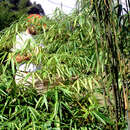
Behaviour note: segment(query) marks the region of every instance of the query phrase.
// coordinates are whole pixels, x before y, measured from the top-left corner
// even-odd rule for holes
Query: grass
[[[43,80],[44,86],[49,90],[40,94],[39,94],[33,86],[25,89],[25,86],[17,86],[14,81],[15,67],[13,63],[12,54],[9,50],[12,48],[17,33],[25,30],[27,23],[25,19],[27,17],[23,17],[18,21],[8,28],[0,32],[1,63],[0,76],[0,129],[4,130],[5,129],[23,130],[30,129],[47,129],[53,130],[57,129],[88,130],[95,129],[99,130],[106,129],[115,129],[116,125],[116,114],[115,108],[116,104],[112,90],[113,88],[113,83],[112,64],[113,59],[111,51],[109,51],[108,40],[105,35],[104,25],[99,26],[98,19],[95,22],[93,17],[98,18],[94,13],[88,15],[89,10],[86,3],[86,7],[78,14],[75,12],[69,16],[63,14],[57,15],[55,13],[55,19],[51,20],[44,17],[40,22],[42,24],[47,23],[47,29],[45,30],[39,26],[37,26],[37,30],[38,34],[35,38],[36,42],[40,44],[44,44],[45,48],[39,50],[39,54],[36,56],[33,51],[27,48],[20,53],[25,53],[29,50],[33,56],[30,60],[36,64],[41,64],[42,68],[33,74]],[[126,55],[126,61],[129,52],[127,46],[124,46],[124,52],[120,54],[120,49],[118,46],[121,36],[120,31],[116,30],[111,33],[116,33],[117,46],[118,54]],[[123,82],[122,83],[123,76],[127,77],[126,72],[122,72],[126,69],[123,65],[118,78],[119,88],[122,95]],[[120,119],[118,123],[119,127],[123,129],[127,126],[126,121],[123,115],[123,102]],[[124,42],[126,42],[128,35],[125,32]],[[124,59],[120,59],[119,66],[124,61]],[[114,15],[115,22],[117,21],[116,15]],[[101,98],[101,105],[98,99]],[[9,60],[5,60],[7,56]],[[123,94],[121,98],[123,101]]]

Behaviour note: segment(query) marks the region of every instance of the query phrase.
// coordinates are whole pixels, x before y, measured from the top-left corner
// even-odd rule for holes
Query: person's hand
[[[15,57],[16,61],[17,62],[19,63],[23,61],[24,57],[19,54]]]
[[[21,62],[26,60],[30,60],[30,59],[32,55],[30,54],[29,54],[26,56],[18,54],[16,57],[16,62],[20,63]]]
[[[32,56],[31,52],[30,54],[29,52],[26,57],[25,55],[25,60],[29,60]]]

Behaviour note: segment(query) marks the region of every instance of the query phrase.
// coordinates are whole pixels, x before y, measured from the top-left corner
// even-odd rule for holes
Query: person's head
[[[27,28],[26,32],[32,35],[36,35],[36,30],[34,26],[31,26],[27,27]]]

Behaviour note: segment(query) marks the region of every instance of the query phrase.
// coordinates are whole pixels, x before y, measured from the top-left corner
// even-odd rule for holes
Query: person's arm
[[[26,56],[18,54],[15,58],[16,58],[16,62],[20,63],[21,62],[27,60],[29,60],[31,57],[31,55],[28,55]]]

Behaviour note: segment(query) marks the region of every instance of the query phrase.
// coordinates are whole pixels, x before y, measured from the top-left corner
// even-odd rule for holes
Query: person
[[[38,91],[41,91],[42,90],[44,86],[43,87],[43,82],[41,81],[37,78],[33,78],[33,76],[32,76],[39,68],[36,64],[32,63],[26,63],[31,59],[32,55],[28,49],[27,52],[26,56],[25,54],[21,54],[22,49],[23,50],[26,50],[27,46],[29,47],[27,48],[31,50],[36,53],[34,54],[37,55],[38,53],[38,46],[35,41],[33,37],[33,35],[36,35],[36,31],[34,26],[31,26],[27,27],[26,31],[21,33],[16,36],[16,41],[12,49],[12,52],[17,53],[17,54],[14,59],[14,60],[16,63],[16,71],[17,69],[15,76],[15,81],[17,85],[23,84],[22,85],[26,86],[26,87],[31,85],[32,87],[32,84],[36,87]],[[28,77],[27,79],[25,78]]]

